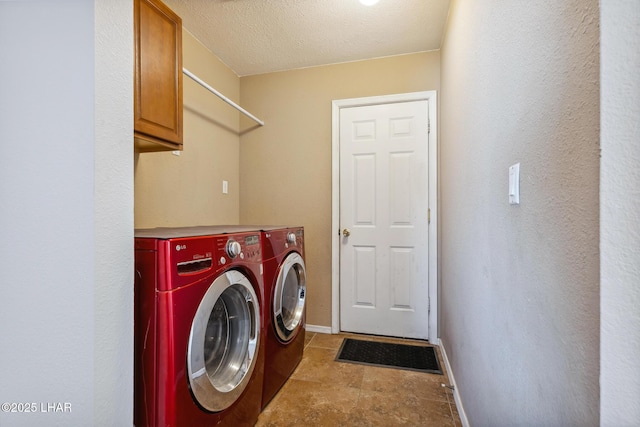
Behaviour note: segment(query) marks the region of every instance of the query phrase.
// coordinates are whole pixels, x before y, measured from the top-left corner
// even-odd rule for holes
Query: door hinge
[[[430,297],[428,297],[428,312],[429,314],[431,310]]]
[[[430,224],[431,220],[431,211],[429,207],[428,209],[428,224]]]
[[[428,129],[426,130],[428,130],[428,134],[430,134],[430,120],[428,117],[428,127],[427,125]]]

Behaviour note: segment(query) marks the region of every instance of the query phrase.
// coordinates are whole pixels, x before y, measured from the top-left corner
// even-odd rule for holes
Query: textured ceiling
[[[418,52],[439,49],[448,12],[449,0],[383,0],[371,7],[362,6],[358,0],[163,0],[167,5],[182,17],[184,27],[214,53],[237,74],[242,76]]]

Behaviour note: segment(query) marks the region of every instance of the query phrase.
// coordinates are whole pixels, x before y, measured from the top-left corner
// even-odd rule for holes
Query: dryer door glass
[[[216,412],[227,408],[236,401],[250,380],[256,362],[259,345],[259,335],[260,325],[258,300],[250,281],[240,272],[231,270],[215,279],[200,304],[193,321],[189,341],[187,360],[190,389],[198,404],[209,411]]]
[[[304,262],[301,256],[297,253],[292,253],[285,259],[279,272],[274,291],[273,308],[274,322],[277,334],[280,340],[287,342],[293,339],[302,323],[304,311],[306,291],[306,272]]]

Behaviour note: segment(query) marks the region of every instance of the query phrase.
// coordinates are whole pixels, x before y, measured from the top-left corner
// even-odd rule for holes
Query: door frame
[[[428,244],[429,253],[428,257],[429,315],[428,335],[430,343],[437,343],[438,335],[438,297],[439,293],[438,284],[438,205],[438,168],[437,97],[436,91],[422,91],[409,93],[346,99],[332,101],[332,212],[331,231],[332,275],[332,318],[331,333],[340,333],[340,330],[340,220],[340,110],[344,108],[426,100],[428,104],[428,117],[430,130],[428,139],[429,191],[428,202],[430,213]]]

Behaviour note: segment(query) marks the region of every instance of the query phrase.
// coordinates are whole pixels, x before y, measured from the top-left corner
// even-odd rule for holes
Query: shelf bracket
[[[264,126],[265,123],[249,112],[215,89],[209,85],[201,79],[187,69],[183,67],[183,73],[202,86],[217,96],[222,100],[236,109],[242,113],[246,116],[258,123],[260,126]]]

